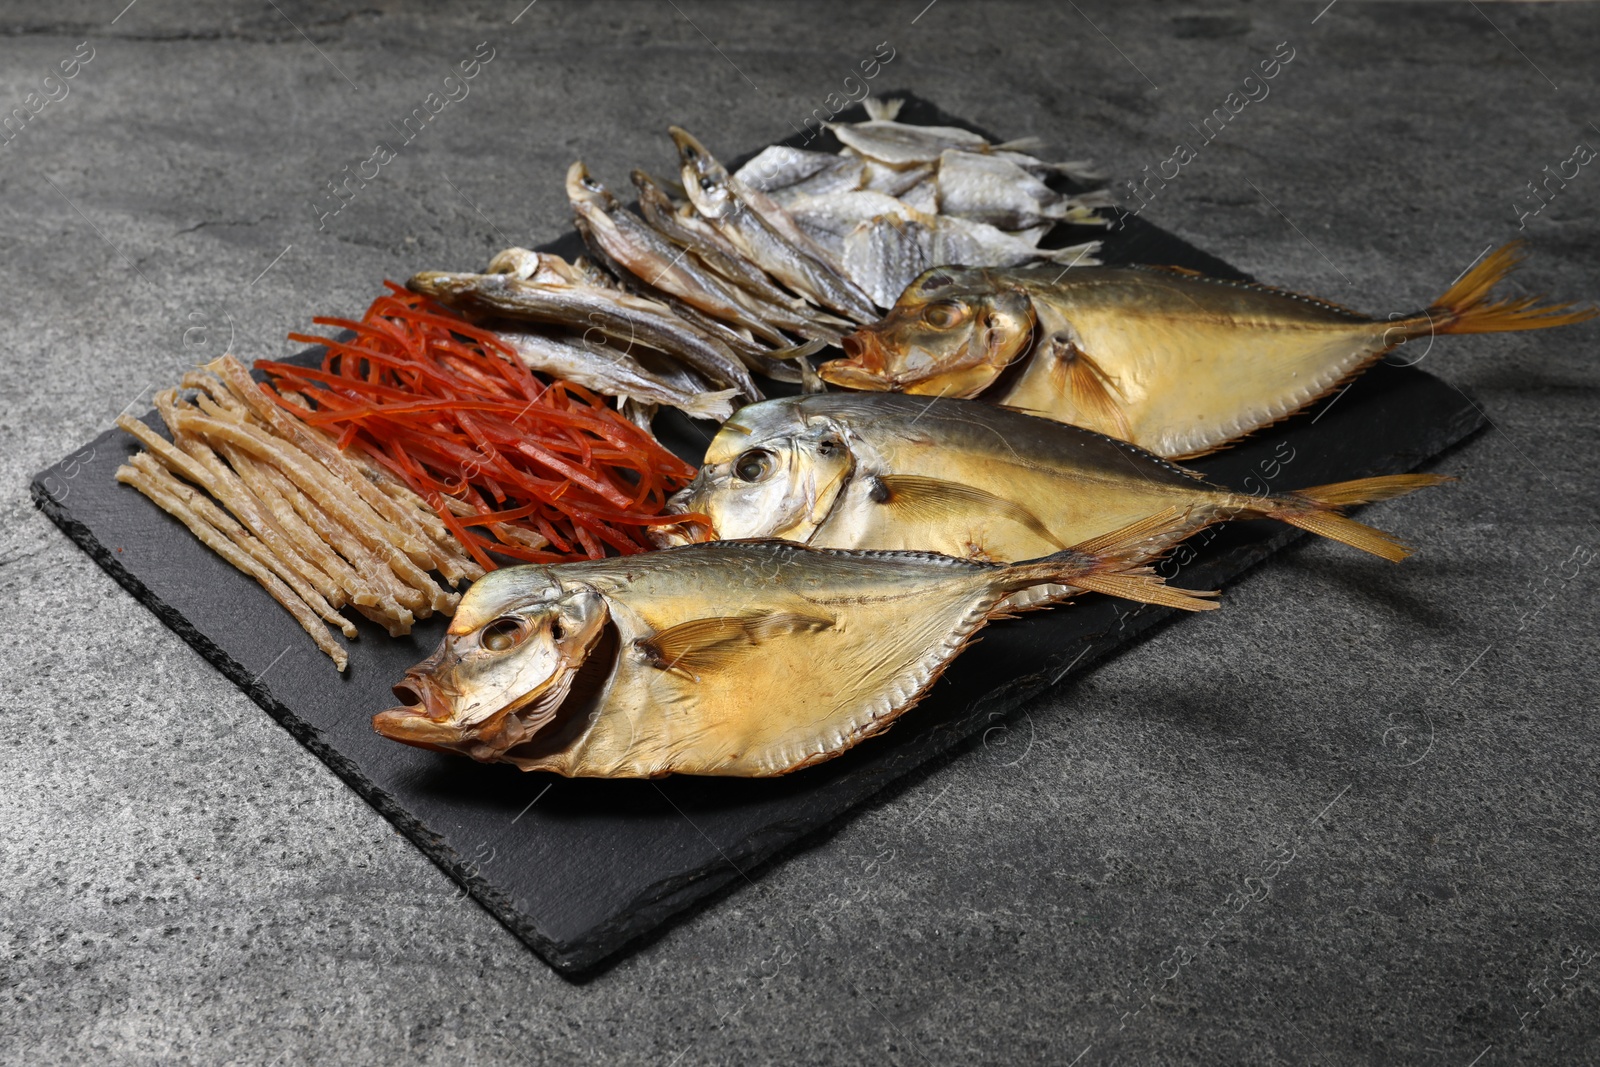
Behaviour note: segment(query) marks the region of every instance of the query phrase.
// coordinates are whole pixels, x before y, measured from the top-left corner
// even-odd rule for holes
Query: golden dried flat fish
[[[1061,583],[1190,610],[1214,609],[1210,595],[1171,588],[1121,556],[1147,535],[1143,525],[1033,563],[997,566],[928,553],[837,552],[777,541],[721,542],[590,562],[499,569],[476,582],[462,599],[441,647],[394,688],[405,705],[378,713],[372,721],[380,734],[409,744],[568,776],[655,777],[673,773],[732,776],[776,776],[823,761],[882,731],[919,701],[951,660],[1015,593]]]
[[[1321,300],[1257,284],[1222,280],[1170,268],[966,270],[934,267],[908,288],[885,319],[844,339],[847,358],[820,367],[824,380],[853,388],[986,399],[1126,439],[1165,457],[1181,458],[1204,454],[1288,416],[1327,394],[1398,345],[1436,335],[1532,330],[1583,322],[1597,315],[1596,308],[1544,303],[1540,296],[1491,300],[1491,290],[1522,260],[1516,243],[1497,250],[1459,279],[1431,307],[1413,314],[1377,320]],[[1000,377],[1018,359],[1025,363]]]
[[[991,561],[1036,558],[1167,512],[1178,517],[1132,550],[1137,558],[1150,559],[1208,525],[1235,519],[1273,518],[1397,562],[1411,550],[1390,535],[1343,516],[1341,507],[1390,498],[1449,479],[1425,473],[1382,476],[1269,495],[1234,491],[1125,442],[1083,429],[978,402],[888,394],[828,393],[766,401],[740,409],[712,441],[697,477],[669,502],[669,510],[708,515],[719,538],[780,537],[818,547],[849,549],[916,549]],[[660,543],[680,543],[705,531],[669,528],[654,533]]]

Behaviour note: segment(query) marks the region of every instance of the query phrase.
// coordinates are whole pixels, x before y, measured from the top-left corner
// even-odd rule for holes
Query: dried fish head
[[[696,211],[706,219],[719,219],[740,211],[740,203],[729,184],[730,174],[696,138],[680,127],[669,127],[669,132],[679,152],[682,184]]]
[[[842,340],[848,358],[824,363],[818,370],[825,381],[848,388],[970,398],[992,383],[1004,368],[1027,351],[1032,340],[1034,317],[1030,298],[1023,289],[996,283],[987,270],[937,267],[925,272],[907,288],[882,321],[863,327]]]
[[[668,501],[667,512],[708,514],[719,538],[774,537],[806,543],[825,521],[848,482],[856,465],[848,434],[840,424],[825,416],[811,417],[794,404],[747,406],[722,426],[693,482]],[[703,532],[693,528],[672,528],[658,536],[662,545],[687,543]]]
[[[494,571],[477,581],[463,598],[440,647],[428,659],[410,669],[393,692],[405,705],[377,713],[372,724],[384,737],[425,748],[459,753],[480,760],[493,760],[507,750],[530,739],[551,722],[572,691],[574,681],[604,631],[608,613],[605,599],[587,585],[564,586],[541,567],[525,566]]]
[[[598,180],[593,177],[581,161],[575,161],[569,169],[566,179],[566,190],[570,201],[576,206],[581,204],[591,208],[600,213],[609,214],[620,206],[617,200]]]

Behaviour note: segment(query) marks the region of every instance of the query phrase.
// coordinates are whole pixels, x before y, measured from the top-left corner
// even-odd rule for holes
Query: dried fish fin
[[[1512,241],[1493,252],[1456,282],[1427,311],[1395,323],[1410,337],[1437,334],[1461,334],[1520,331],[1581,323],[1600,315],[1600,308],[1570,304],[1542,304],[1543,295],[1489,301],[1490,292],[1522,263],[1526,255],[1526,242]]]
[[[776,637],[797,633],[813,632],[831,627],[834,619],[794,612],[772,612],[728,617],[714,617],[691,620],[660,631],[651,637],[638,639],[635,644],[653,666],[663,670],[682,672],[693,676],[725,666],[730,659]]]
[[[1216,610],[1218,591],[1193,591],[1169,586],[1143,562],[1133,562],[1149,558],[1149,544],[1170,528],[1188,523],[1191,509],[1172,507],[1040,560],[1014,565],[1006,569],[1006,584],[1016,591],[1051,583],[1088,590],[1111,596],[1183,610],[1198,611]]]
[[[870,121],[891,121],[896,119],[905,102],[903,98],[892,97],[879,99],[869,95],[864,98],[862,102]]]
[[[1072,550],[1084,556],[1147,555],[1143,550],[1146,543],[1158,539],[1164,531],[1188,523],[1190,508],[1174,506],[1152,514],[1125,526],[1074,545]]]
[[[796,365],[799,370],[801,379],[802,393],[806,395],[827,392],[827,386],[809,359],[801,357],[796,360]]]
[[[1390,499],[1427,487],[1454,480],[1448,476],[1430,473],[1411,473],[1366,478],[1299,490],[1271,500],[1272,507],[1263,509],[1266,516],[1395,562],[1405,559],[1413,550],[1409,545],[1392,535],[1340,514],[1341,507]]]
[[[1110,436],[1125,440],[1129,438],[1131,431],[1114,381],[1093,358],[1079,348],[1068,335],[1059,332],[1047,336],[1036,351],[1034,358],[1049,361],[1049,372],[1057,387],[1069,396],[1080,411],[1094,417],[1093,426],[1104,427]]]
[[[1190,591],[1166,585],[1159,575],[1146,571],[1131,571],[1119,573],[1098,573],[1078,576],[1072,580],[1078,587],[1110,596],[1189,611],[1213,610],[1221,606],[1212,599],[1220,595],[1218,591]]]
[[[1031,511],[1019,504],[971,486],[915,475],[882,475],[875,480],[884,491],[881,503],[924,521],[956,520],[976,515],[1002,517],[1020,525],[1061,549],[1069,548]]]

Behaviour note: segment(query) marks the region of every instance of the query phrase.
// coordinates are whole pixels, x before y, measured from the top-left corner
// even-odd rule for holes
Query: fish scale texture
[[[95,55],[0,153],[4,171],[0,570],[4,865],[0,870],[0,1061],[19,1064],[412,1063],[1572,1063],[1600,1061],[1600,829],[1596,798],[1596,464],[1600,457],[1600,328],[1440,340],[1423,365],[1478,397],[1495,426],[1436,465],[1462,481],[1379,506],[1366,517],[1422,548],[1399,567],[1305,541],[1228,590],[1223,611],[1177,624],[995,725],[954,759],[925,771],[583,985],[559,979],[265,714],[106,576],[27,502],[26,481],[205,357],[283,355],[311,315],[363,308],[383,277],[479,266],[500,247],[544,241],[569,227],[561,179],[574,157],[618,187],[634,165],[669,172],[671,122],[732,153],[793,132],[886,40],[895,52],[871,86],[909,89],[1004,136],[1038,135],[1120,177],[1157,169],[1282,41],[1295,58],[1151,199],[1145,217],[1262,279],[1378,314],[1426,305],[1485,248],[1519,235],[1516,196],[1598,134],[1600,9],[1593,5],[1281,5],[765,4],[259,4],[62,3],[0,9],[0,106],[8,114],[86,39]],[[1520,290],[1592,299],[1600,276],[1600,172],[1593,163],[1552,190],[1523,233],[1535,244]],[[406,120],[484,40],[494,58],[405,145]],[[399,149],[336,213],[327,183],[366,173],[380,138]]]

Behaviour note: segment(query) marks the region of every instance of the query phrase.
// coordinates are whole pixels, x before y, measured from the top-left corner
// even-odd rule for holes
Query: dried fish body
[[[924,214],[935,214],[939,213],[938,190],[936,178],[930,177],[918,182],[897,197],[909,207]]]
[[[628,349],[635,345],[648,346],[676,357],[718,385],[736,388],[744,395],[756,400],[762,396],[743,364],[722,345],[705,337],[660,303],[617,291],[581,284],[539,284],[500,274],[479,275],[444,272],[422,272],[410,279],[407,286],[459,310],[495,318],[548,323],[584,331],[593,330]]]
[[[841,258],[847,275],[880,306],[891,307],[905,288],[934,263],[934,233],[924,222],[881,219],[873,219],[859,224],[843,238]]]
[[[997,566],[926,553],[834,552],[774,541],[695,545],[621,559],[499,570],[478,581],[465,596],[437,653],[410,671],[394,692],[406,704],[374,716],[379,733],[406,743],[568,776],[649,778],[673,773],[731,776],[776,776],[827,760],[887,728],[916,703],[968,640],[1014,596],[1039,587],[1071,585],[1191,610],[1215,607],[1208,597],[1166,587],[1143,569],[1123,562],[1124,540],[1108,538],[1030,564]],[[1146,533],[1139,528],[1123,536],[1136,544]]]
[[[733,176],[749,187],[766,194],[784,208],[797,197],[823,195],[861,188],[865,179],[866,164],[859,156],[815,152],[775,144],[764,149],[737,171]]]
[[[935,265],[1008,266],[1048,259],[1064,263],[1094,263],[1095,242],[1050,250],[1035,247],[1043,229],[1010,235],[986,223],[952,216],[926,214],[887,194],[863,190],[826,196],[801,198],[791,208],[791,216],[819,243],[835,251],[847,276],[882,306],[889,307],[922,270]]]
[[[816,313],[804,299],[780,288],[760,269],[746,260],[736,246],[693,212],[692,206],[687,214],[679,212],[665,192],[642,171],[634,170],[631,177],[640,194],[640,208],[647,222],[672,243],[697,255],[711,270],[763,300],[805,316],[810,322],[849,326],[850,322]]]
[[[842,256],[845,238],[859,226],[881,220],[886,223],[924,221],[913,208],[893,196],[878,191],[859,190],[824,196],[809,196],[797,199],[789,210],[791,217],[811,238],[837,256]]]
[[[921,183],[934,179],[937,171],[937,164],[924,164],[902,168],[896,168],[872,159],[862,158],[864,173],[861,189],[898,197]]]
[[[987,223],[1001,229],[1014,231],[1056,222],[1105,226],[1109,220],[1094,213],[1094,208],[1111,206],[1109,195],[1103,193],[1074,197],[1055,191],[1015,163],[988,155],[948,150],[941,155],[936,179],[940,212]]]
[[[1519,246],[1510,244],[1482,260],[1425,311],[1380,320],[1313,298],[1252,283],[1215,279],[1184,271],[1145,267],[1072,270],[933,270],[909,287],[883,321],[844,339],[849,358],[819,368],[825,380],[853,387],[972,398],[987,389],[1013,359],[1028,362],[990,400],[1109,434],[1173,459],[1203,454],[1302,409],[1401,344],[1438,335],[1539,329],[1588,321],[1597,309],[1544,303],[1540,296],[1493,300],[1491,290],[1522,261]],[[1004,314],[979,336],[978,325],[996,312]]]
[[[869,298],[840,273],[828,253],[803,233],[781,208],[760,193],[742,186],[689,134],[674,126],[671,133],[679,149],[684,183],[696,210],[742,253],[776,279],[816,303],[862,323],[877,318],[877,310]]]
[[[1449,479],[1431,473],[1381,476],[1273,495],[1237,492],[1134,446],[1094,432],[978,402],[887,394],[832,393],[772,400],[743,408],[717,433],[693,482],[670,500],[668,510],[708,515],[714,527],[662,528],[653,536],[663,545],[713,536],[726,539],[780,537],[817,547],[885,550],[918,549],[989,561],[1033,559],[1169,512],[1179,517],[1132,550],[1136,559],[1152,559],[1207,525],[1236,519],[1273,518],[1398,562],[1410,549],[1393,537],[1343,516],[1342,507],[1385,499]]]
[[[509,346],[530,369],[627,401],[670,406],[697,418],[723,421],[732,413],[732,399],[738,395],[738,388],[712,390],[698,377],[665,355],[639,347],[629,350],[609,343],[585,344],[582,340],[526,331],[498,330],[495,336]],[[652,371],[643,363],[648,358],[659,370]]]
[[[625,271],[651,287],[667,293],[716,318],[745,329],[776,347],[788,346],[788,339],[759,315],[757,302],[703,269],[698,258],[679,250],[637,216],[624,208],[578,161],[570,168],[567,181],[568,194],[586,240]]]
[[[1057,249],[1043,249],[1036,246],[1043,232],[1024,231],[1012,234],[980,221],[941,213],[933,227],[932,263],[971,266],[1007,267],[1047,260],[1070,267],[1096,265],[1099,261],[1095,256],[1102,244],[1097,240]]]
[[[1080,184],[1091,185],[1103,181],[1105,177],[1086,161],[1049,162],[1029,153],[1040,145],[1039,139],[1030,137],[996,144],[966,129],[902,123],[894,120],[895,111],[869,110],[869,121],[857,123],[837,123],[828,125],[848,151],[886,167],[898,170],[937,163],[945,151],[987,156],[1015,164],[1037,179],[1058,173]]]
[[[893,120],[869,120],[856,123],[829,123],[828,127],[843,145],[864,157],[891,168],[900,169],[936,164],[945,150],[983,151],[991,147],[987,139],[968,130],[950,127],[901,123]]]

